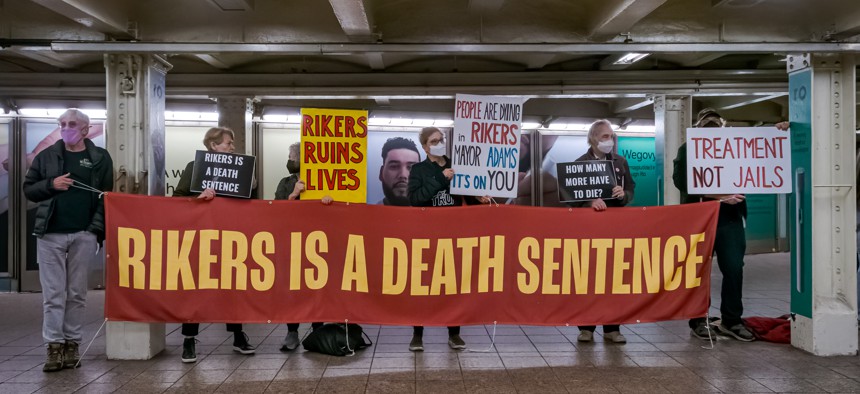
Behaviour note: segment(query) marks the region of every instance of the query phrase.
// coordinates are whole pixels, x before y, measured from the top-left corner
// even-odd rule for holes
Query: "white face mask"
[[[613,150],[614,146],[614,141],[612,140],[607,140],[605,141],[599,141],[598,144],[597,149],[601,152],[605,154],[608,154]]]
[[[430,146],[429,150],[431,155],[438,156],[443,156],[447,153],[446,151],[446,147],[444,142],[439,142],[438,144]]]

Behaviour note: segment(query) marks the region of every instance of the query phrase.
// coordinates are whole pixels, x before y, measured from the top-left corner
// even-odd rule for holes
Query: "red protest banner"
[[[647,322],[704,316],[709,305],[711,256],[719,204],[715,202],[666,207],[618,208],[602,212],[585,209],[485,206],[433,209],[347,204],[324,205],[314,201],[252,201],[221,198],[210,202],[188,199],[139,196],[111,193],[106,196],[108,252],[106,315],[110,320],[180,322],[247,322],[348,321],[362,323],[412,325],[524,324],[548,325]]]

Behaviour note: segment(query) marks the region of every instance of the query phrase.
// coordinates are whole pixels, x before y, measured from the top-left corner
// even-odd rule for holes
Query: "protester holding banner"
[[[427,127],[422,129],[419,135],[419,141],[427,155],[425,160],[412,166],[408,182],[408,196],[411,205],[421,207],[435,207],[458,206],[463,205],[463,196],[450,194],[450,184],[455,172],[451,167],[451,162],[448,157],[443,133],[436,127]],[[459,326],[448,327],[449,335],[448,345],[453,349],[465,349],[465,343],[459,334],[461,330]],[[414,326],[413,336],[408,349],[414,351],[423,351],[423,326]],[[484,196],[478,199],[480,203],[489,203],[489,197]]]
[[[234,134],[230,128],[212,127],[206,133],[202,142],[208,151],[220,153],[233,153],[235,149],[233,144]],[[206,188],[201,194],[190,191],[194,160],[186,166],[173,193],[173,197],[189,196],[208,201],[215,198],[215,190]],[[183,323],[181,331],[184,338],[181,360],[185,363],[191,363],[196,362],[196,337],[199,332],[199,323]],[[243,333],[242,324],[233,324],[227,323],[226,330],[234,334],[233,350],[246,355],[255,354],[255,347],[249,344],[247,334]],[[257,192],[255,187],[253,195]]]
[[[288,157],[287,168],[290,173],[288,177],[283,178],[279,183],[275,195],[275,200],[299,200],[301,193],[305,190],[305,186],[299,177],[300,165],[301,161],[299,160],[300,150],[300,141],[290,145]],[[291,351],[296,349],[300,343],[298,332],[300,325],[299,323],[287,323],[288,332],[285,338],[282,342],[281,351]],[[315,330],[323,326],[324,322],[313,322],[311,330]],[[331,198],[327,196],[323,198],[323,203],[330,203]]]
[[[612,188],[611,200],[596,199],[588,201],[569,203],[575,207],[591,207],[596,211],[603,211],[610,207],[624,207],[633,200],[635,183],[630,173],[628,163],[624,157],[615,153],[615,134],[612,129],[611,123],[607,120],[598,120],[591,124],[587,137],[590,148],[587,152],[578,158],[576,162],[600,160],[611,161],[615,176],[616,186]],[[603,324],[604,340],[613,343],[626,343],[626,339],[620,332],[620,325],[614,324]],[[580,342],[593,342],[593,333],[597,326],[579,326],[580,333],[577,339]]]
[[[745,326],[742,320],[743,307],[742,300],[743,270],[746,244],[745,231],[745,221],[748,212],[744,194],[724,194],[694,195],[688,194],[687,173],[687,146],[685,142],[679,148],[674,162],[673,177],[674,185],[680,190],[681,204],[717,200],[721,202],[714,246],[718,265],[723,276],[721,294],[721,320],[718,329],[721,333],[742,341],[754,341],[754,336]],[[705,128],[713,127],[717,128],[724,127],[726,122],[714,109],[706,108],[699,112],[694,127]],[[710,340],[710,332],[707,319],[703,317],[689,320],[692,336],[706,340]],[[788,122],[781,122],[775,126],[781,130],[788,130]]]
[[[37,238],[37,255],[40,281],[43,292],[43,336],[47,344],[47,358],[42,370],[48,372],[80,366],[79,345],[82,340],[82,328],[86,303],[88,266],[105,234],[105,214],[102,193],[113,189],[113,169],[111,157],[106,150],[95,146],[88,136],[90,125],[89,117],[76,109],[69,109],[58,118],[62,138],[36,155],[26,175],[23,187],[24,195],[31,201],[39,203],[36,214],[34,234]]]

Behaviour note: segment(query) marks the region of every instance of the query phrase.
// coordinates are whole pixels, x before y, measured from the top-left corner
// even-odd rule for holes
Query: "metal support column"
[[[677,96],[653,95],[655,118],[655,154],[656,166],[659,172],[657,189],[658,193],[658,205],[675,205],[680,203],[680,194],[672,182],[673,161],[680,145],[684,143],[686,136],[686,128],[692,125],[692,100],[690,96]]]
[[[850,232],[856,225],[856,190],[854,170],[856,79],[854,55],[816,55],[800,54],[789,56],[787,64],[789,75],[789,96],[794,190],[789,203],[792,214],[791,247],[792,281],[791,285],[792,345],[820,356],[858,354],[857,324],[856,245],[855,233]]]
[[[164,195],[165,181],[164,159],[165,155],[164,138],[165,80],[166,74],[172,66],[160,57],[153,55],[105,55],[107,111],[108,117],[105,129],[107,148],[113,158],[116,180],[115,191],[137,194]],[[153,324],[109,321],[106,330],[106,352],[109,359],[150,359],[165,348],[165,323]]]
[[[229,128],[233,130],[235,134],[234,144],[236,153],[245,154],[253,154],[253,141],[252,118],[254,106],[254,98],[227,96],[216,98],[219,117],[218,126]]]

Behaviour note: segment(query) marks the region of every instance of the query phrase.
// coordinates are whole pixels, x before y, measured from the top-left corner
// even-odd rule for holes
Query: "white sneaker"
[[[593,340],[593,332],[588,330],[581,330],[577,338],[578,343],[579,342],[592,342]]]
[[[621,331],[612,331],[614,332],[604,333],[604,341],[609,342],[620,344],[624,344],[627,342],[625,337],[619,332]]]

